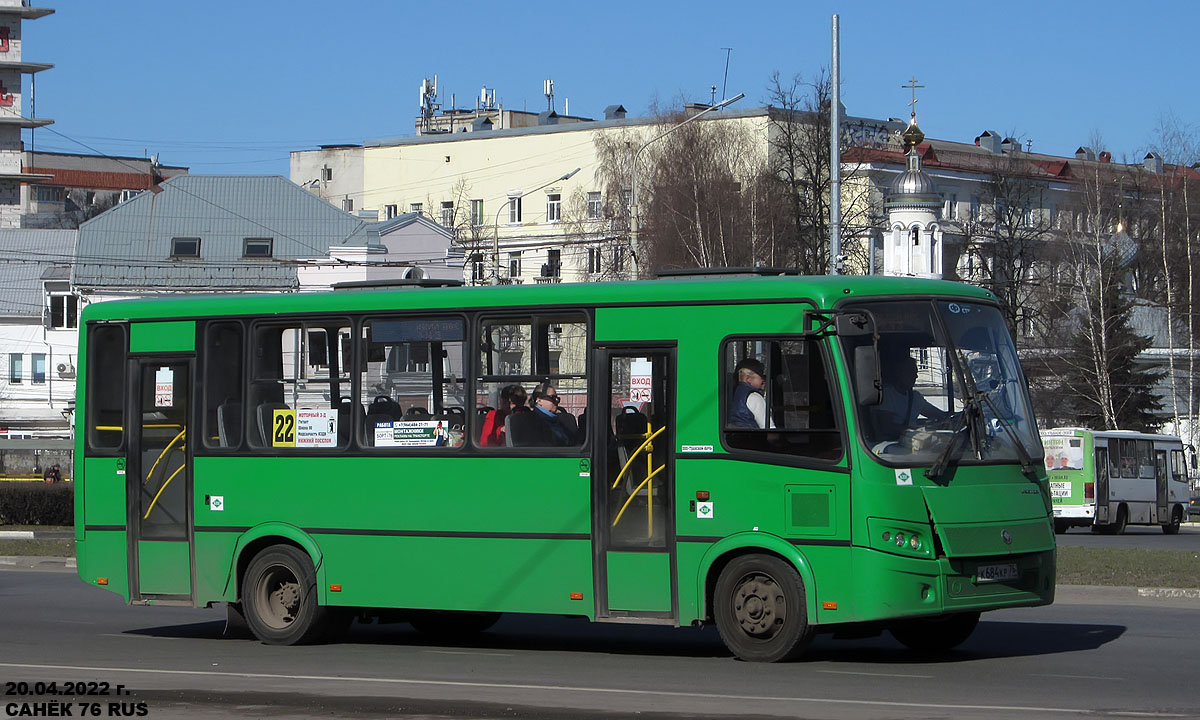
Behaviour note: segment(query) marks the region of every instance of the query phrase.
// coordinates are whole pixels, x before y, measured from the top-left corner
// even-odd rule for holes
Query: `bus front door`
[[[139,357],[131,360],[135,372],[133,430],[130,434],[126,473],[130,543],[131,600],[152,602],[190,601],[192,596],[192,566],[189,540],[191,480],[189,447],[195,439],[188,435],[191,363],[188,359]]]
[[[1108,447],[1096,447],[1094,460],[1095,464],[1095,482],[1094,491],[1095,513],[1094,522],[1097,526],[1109,523],[1109,478],[1110,472]]]
[[[589,423],[593,444],[593,541],[597,619],[618,621],[625,618],[672,623],[677,614],[677,589],[675,584],[673,443],[674,439],[674,349],[664,347],[599,348],[597,362],[602,375],[593,404],[595,421]]]

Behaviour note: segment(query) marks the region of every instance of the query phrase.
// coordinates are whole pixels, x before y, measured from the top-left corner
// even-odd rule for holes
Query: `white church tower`
[[[941,279],[943,275],[943,233],[940,223],[943,200],[933,181],[921,168],[921,157],[917,148],[924,139],[924,135],[917,125],[914,111],[909,125],[901,135],[906,158],[906,170],[894,180],[885,196],[884,205],[888,228],[884,235],[883,246],[883,274]]]

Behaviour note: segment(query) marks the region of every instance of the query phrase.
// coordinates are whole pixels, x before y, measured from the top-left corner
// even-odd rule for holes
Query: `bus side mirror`
[[[859,406],[875,406],[882,403],[882,394],[878,352],[873,345],[865,345],[854,348],[854,373],[855,393]]]

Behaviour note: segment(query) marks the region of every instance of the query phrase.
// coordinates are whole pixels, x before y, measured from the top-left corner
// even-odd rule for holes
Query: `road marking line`
[[[817,672],[833,674],[879,677],[910,678],[923,679],[931,679],[935,676],[910,674],[881,673],[850,671],[828,670],[817,670]]]
[[[1069,679],[1097,680],[1114,681],[1124,681],[1126,678],[1108,676],[1086,675],[1054,674],[1050,673],[1042,673],[1034,675],[1037,677],[1053,677]]]
[[[147,635],[143,635],[124,633],[105,633],[103,634],[99,634],[100,637],[109,637],[126,638],[141,639],[164,640],[172,641],[181,639],[182,638]]]
[[[501,653],[495,653],[472,651],[455,651],[433,650],[427,650],[428,653],[454,655],[477,655],[484,656],[507,657],[511,657],[511,654]]]
[[[773,696],[630,689],[509,683],[500,683],[370,677],[310,675],[291,675],[276,673],[231,672],[33,664],[0,662],[0,667],[44,671],[83,671],[87,672],[255,679],[321,681],[336,683],[354,682],[414,686],[425,686],[528,691],[532,690],[638,696],[678,697],[695,699],[775,701],[785,703],[807,702],[815,704],[918,708],[922,709],[1027,712],[1091,715],[1096,713],[1096,709],[1054,707],[1003,705],[981,705],[884,701],[796,696]],[[1162,712],[1158,713],[1145,713],[1139,716],[1169,718],[1190,717],[1184,714]],[[1117,714],[1114,710],[1107,714]]]

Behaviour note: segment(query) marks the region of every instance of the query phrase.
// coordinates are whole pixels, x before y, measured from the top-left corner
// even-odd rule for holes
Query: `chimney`
[[[606,107],[604,111],[605,116],[605,120],[624,119],[627,112],[623,105],[615,104]]]
[[[1104,163],[1111,163],[1111,153],[1108,151],[1101,151],[1098,156],[1099,162]]]
[[[553,125],[557,125],[559,116],[552,110],[548,110],[538,114],[538,126]]]
[[[1097,159],[1095,151],[1091,148],[1086,146],[1081,146],[1076,151],[1075,156],[1077,160],[1095,161]]]
[[[1164,164],[1162,156],[1155,152],[1151,151],[1145,156],[1144,163],[1144,168],[1151,173],[1162,174],[1164,169]]]
[[[982,134],[975,139],[975,144],[980,147],[992,153],[999,154],[1002,150],[1000,136],[994,132],[986,129]]]

